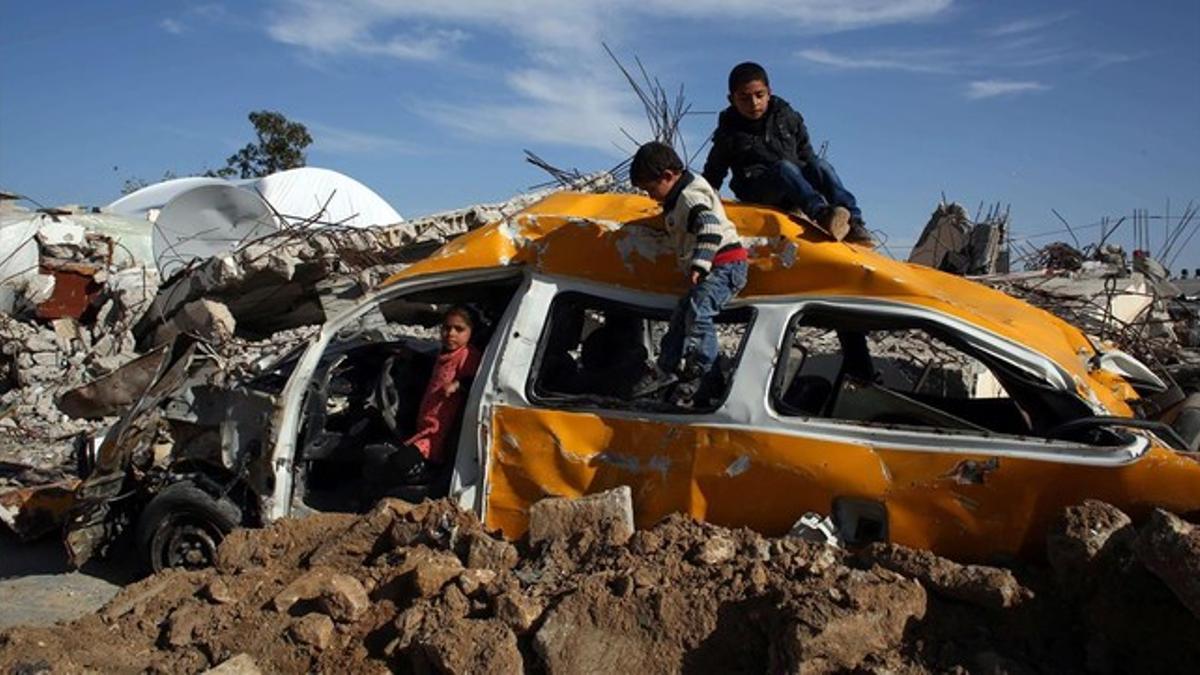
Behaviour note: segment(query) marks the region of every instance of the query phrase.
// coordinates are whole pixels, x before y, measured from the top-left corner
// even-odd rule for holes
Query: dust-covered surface
[[[1169,562],[1172,551],[1196,551],[1197,535],[1190,524],[1161,512],[1139,530],[1112,507],[1093,501],[1067,511],[1048,540],[1052,565],[1010,570],[964,565],[886,544],[854,553],[793,537],[767,539],[747,530],[730,530],[675,516],[631,536],[616,519],[601,520],[563,535],[509,544],[484,531],[475,518],[442,501],[415,506],[387,499],[364,517],[329,515],[279,522],[264,530],[237,531],[222,544],[217,569],[195,572],[169,571],[128,586],[100,612],[54,628],[14,628],[0,634],[0,671],[200,672],[235,658],[252,659],[263,672],[725,672],[1182,672],[1200,656],[1200,622],[1186,607],[1194,586],[1186,573],[1196,561]]]

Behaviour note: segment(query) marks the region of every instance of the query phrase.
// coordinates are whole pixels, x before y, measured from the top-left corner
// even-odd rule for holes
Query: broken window
[[[648,308],[569,291],[558,296],[552,305],[549,320],[541,337],[529,387],[530,399],[564,408],[576,407],[699,412],[714,410],[724,400],[754,312],[747,307],[724,311],[716,320],[719,355],[716,368],[701,386],[689,408],[674,401],[670,391],[665,390],[636,399],[632,397],[635,384],[648,372],[658,355],[659,345],[669,326],[670,310]]]
[[[826,418],[873,425],[982,431],[1021,435],[1035,433],[1038,426],[1053,426],[1045,410],[1040,418],[1031,417],[1029,410],[1035,399],[1014,400],[1003,382],[1014,378],[990,365],[945,327],[912,319],[868,316],[860,312],[840,312],[823,309],[806,312],[792,321],[773,386],[772,400],[776,408],[785,415]],[[1038,392],[1037,387],[1025,382],[1023,389]],[[1050,396],[1043,388],[1039,394]]]

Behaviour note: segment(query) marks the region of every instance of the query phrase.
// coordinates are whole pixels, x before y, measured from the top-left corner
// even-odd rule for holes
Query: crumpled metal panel
[[[546,496],[576,497],[626,484],[632,488],[636,525],[646,528],[673,511],[725,526],[746,526],[768,535],[784,535],[799,516],[807,512],[831,513],[834,497],[850,497],[874,501],[887,507],[889,540],[970,562],[1036,554],[1044,548],[1045,530],[1062,509],[1088,498],[1102,499],[1137,517],[1155,505],[1182,513],[1200,511],[1200,465],[1195,458],[1155,446],[1137,462],[1117,467],[1084,466],[1021,458],[998,458],[964,453],[898,450],[853,443],[799,438],[780,434],[546,410],[499,407],[495,411],[486,522],[514,539],[527,530],[529,505]]]
[[[1093,380],[1086,360],[1096,352],[1082,332],[1054,316],[1017,299],[958,276],[890,258],[863,246],[831,241],[814,228],[773,209],[727,202],[724,207],[750,250],[751,268],[747,285],[741,296],[829,296],[878,298],[926,307],[963,319],[983,329],[1024,344],[1049,357],[1074,377],[1081,396],[1098,402],[1114,415],[1133,414],[1124,399],[1114,395],[1110,382]],[[661,207],[651,199],[635,195],[558,192],[514,216],[458,237],[426,259],[390,277],[383,286],[431,273],[521,264],[545,272],[640,290],[680,295],[686,291],[683,271],[663,230]]]
[[[11,530],[23,541],[31,541],[60,529],[74,501],[74,491],[79,481],[74,479],[66,479],[52,483],[0,492],[0,522]]]

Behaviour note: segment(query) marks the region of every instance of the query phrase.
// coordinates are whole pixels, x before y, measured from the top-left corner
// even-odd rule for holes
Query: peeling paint
[[[735,477],[742,474],[749,469],[751,462],[749,456],[745,455],[741,455],[728,466],[725,471],[725,475],[729,477]]]
[[[985,483],[989,475],[999,468],[999,459],[994,457],[984,462],[980,462],[976,460],[964,460],[955,465],[952,471],[945,475],[961,485],[981,485]]]
[[[632,258],[635,256],[647,261],[654,262],[661,256],[669,252],[667,238],[665,234],[647,227],[629,227],[622,230],[616,242],[616,247],[623,265],[631,272],[635,272],[635,262]]]

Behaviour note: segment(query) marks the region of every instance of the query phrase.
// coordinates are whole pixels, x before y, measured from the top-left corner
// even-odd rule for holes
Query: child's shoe
[[[861,219],[850,219],[849,232],[844,240],[847,242],[870,247],[874,247],[876,243],[873,237]]]
[[[840,241],[844,240],[851,230],[849,210],[842,206],[832,206],[819,215],[819,223],[835,240]]]
[[[667,372],[655,365],[635,384],[632,391],[631,398],[635,399],[642,398],[661,391],[666,388],[677,383],[680,380],[676,374]]]

